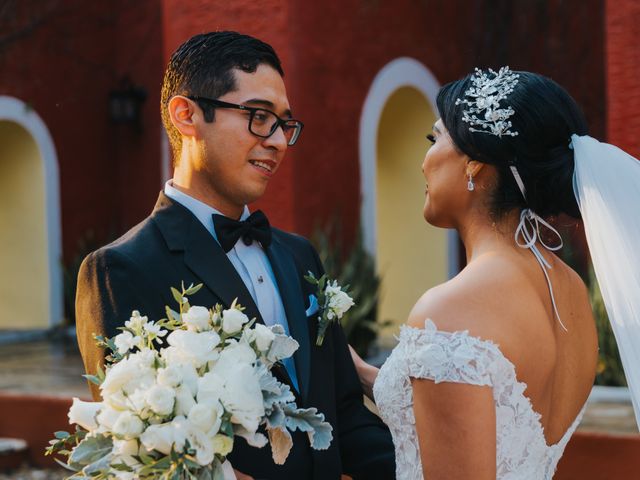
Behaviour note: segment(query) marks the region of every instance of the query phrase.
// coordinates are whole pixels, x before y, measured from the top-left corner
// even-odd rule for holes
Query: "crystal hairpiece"
[[[463,104],[469,106],[463,110],[463,121],[470,124],[469,131],[485,133],[500,137],[504,135],[517,136],[519,132],[509,130],[513,124],[508,120],[515,112],[511,106],[500,107],[500,101],[506,99],[509,94],[513,92],[515,86],[518,82],[519,75],[510,70],[507,65],[496,72],[489,68],[487,73],[477,68],[471,79],[473,86],[464,92],[465,99],[456,99],[456,105]]]

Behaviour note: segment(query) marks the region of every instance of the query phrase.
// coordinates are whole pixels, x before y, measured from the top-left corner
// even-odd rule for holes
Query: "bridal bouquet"
[[[171,290],[180,307],[177,312],[167,307],[167,318],[153,323],[136,311],[112,340],[97,336],[96,340],[110,352],[105,370],[86,378],[100,386],[102,402],[85,402],[75,398],[69,412],[69,422],[76,425],[75,433],[57,432],[46,453],[67,455],[67,463],[58,462],[75,473],[69,479],[109,479],[220,480],[231,469],[225,457],[232,451],[235,436],[243,437],[250,445],[260,448],[270,443],[275,463],[283,464],[292,446],[291,431],[299,430],[307,432],[312,448],[320,450],[328,448],[332,439],[332,428],[315,408],[299,409],[288,385],[280,383],[270,371],[275,363],[292,355],[298,347],[298,342],[285,335],[281,326],[268,327],[250,320],[236,301],[226,311],[218,304],[213,309],[188,304],[188,296],[197,292],[201,285]]]

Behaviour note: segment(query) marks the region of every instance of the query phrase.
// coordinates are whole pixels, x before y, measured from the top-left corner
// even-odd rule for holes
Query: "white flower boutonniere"
[[[316,341],[316,346],[322,346],[326,331],[331,322],[340,320],[347,311],[356,304],[346,291],[349,287],[341,287],[336,280],[329,280],[326,274],[318,279],[314,276],[312,272],[305,276],[306,280],[317,287],[317,300],[319,305],[319,309],[317,318],[319,323]]]

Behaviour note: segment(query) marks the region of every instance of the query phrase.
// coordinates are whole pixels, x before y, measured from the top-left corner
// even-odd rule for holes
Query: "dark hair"
[[[469,124],[462,120],[465,104],[456,105],[456,99],[464,98],[464,94],[471,86],[471,75],[443,86],[437,97],[437,106],[443,123],[457,148],[472,159],[495,166],[498,173],[498,182],[492,197],[491,214],[498,218],[514,209],[530,208],[539,215],[546,216],[565,213],[575,218],[581,218],[573,192],[572,181],[574,166],[573,151],[569,147],[571,134],[584,135],[588,132],[583,113],[571,96],[553,80],[538,74],[520,71],[517,85],[505,100],[501,100],[501,107],[511,106],[515,112],[509,119],[512,123],[511,131],[519,132],[517,136],[499,136],[469,131]],[[526,188],[526,202],[523,197],[509,167],[511,161],[516,167]]]
[[[169,100],[176,95],[190,95],[217,98],[236,88],[233,68],[249,73],[255,72],[260,64],[266,64],[274,68],[280,75],[284,74],[279,58],[272,47],[266,43],[250,36],[231,31],[221,31],[195,35],[178,47],[171,57],[165,73],[161,93],[161,112],[162,120],[174,153],[174,159],[178,158],[181,148],[181,137],[177,129],[172,125],[167,108]],[[207,116],[206,121],[213,121],[213,112]]]

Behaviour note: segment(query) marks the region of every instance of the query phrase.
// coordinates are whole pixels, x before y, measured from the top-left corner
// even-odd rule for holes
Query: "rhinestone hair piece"
[[[471,80],[473,86],[464,92],[465,98],[456,99],[456,105],[463,104],[468,105],[463,111],[462,120],[470,125],[469,131],[490,134],[500,137],[504,135],[517,136],[519,132],[510,130],[512,123],[508,120],[515,112],[511,106],[507,105],[501,108],[500,102],[508,97],[518,82],[519,75],[510,70],[508,66],[504,66],[497,72],[491,69],[486,72],[476,68]]]

